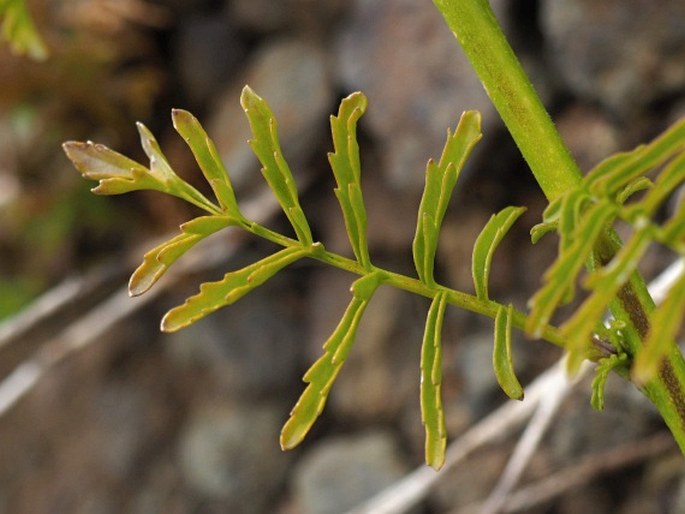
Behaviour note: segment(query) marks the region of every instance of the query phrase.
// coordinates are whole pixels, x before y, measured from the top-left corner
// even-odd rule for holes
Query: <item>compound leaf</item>
[[[265,178],[294,229],[298,239],[305,246],[311,245],[313,240],[310,228],[300,204],[293,175],[281,151],[278,134],[278,125],[273,113],[265,100],[258,96],[249,86],[245,86],[241,95],[241,104],[246,114],[254,137],[248,142],[262,165],[262,172]]]
[[[510,304],[507,308],[500,306],[496,315],[494,327],[494,347],[492,359],[493,363],[493,367],[498,383],[507,396],[513,399],[522,400],[524,395],[523,389],[515,374],[512,360],[511,341],[511,335],[513,311],[513,306]]]
[[[427,464],[437,470],[443,466],[445,458],[445,452],[447,435],[444,412],[441,397],[442,367],[442,356],[441,337],[447,296],[446,292],[442,291],[437,293],[432,302],[427,316],[422,345],[420,367],[421,371],[420,392],[420,400],[422,421],[425,428],[425,459]]]
[[[426,171],[425,185],[419,208],[416,232],[412,248],[415,266],[420,279],[424,282],[434,284],[433,264],[438,242],[438,234],[454,187],[465,162],[474,146],[482,138],[480,113],[476,111],[467,111],[462,114],[459,124],[453,134],[448,130],[447,139],[439,162],[429,161]]]
[[[490,268],[493,255],[499,243],[506,234],[518,217],[526,210],[525,207],[517,207],[509,206],[498,213],[492,215],[488,222],[479,235],[474,245],[472,260],[472,275],[476,294],[479,299],[488,300],[488,285]]]
[[[375,271],[355,281],[352,286],[353,297],[337,327],[327,341],[323,344],[324,353],[311,367],[305,374],[303,380],[308,384],[291,412],[290,416],[281,431],[280,444],[283,449],[291,449],[298,445],[305,437],[323,410],[329,392],[349,353],[354,342],[359,323],[370,299],[378,286],[383,282],[383,272]]]
[[[174,332],[191,324],[224,306],[232,304],[263,283],[283,268],[309,254],[312,250],[308,247],[292,246],[279,251],[259,261],[237,271],[227,273],[222,280],[202,284],[199,293],[187,299],[185,303],[170,310],[162,319],[161,328],[163,332]]]
[[[181,225],[181,234],[149,251],[144,255],[143,262],[134,272],[129,281],[129,295],[138,296],[149,290],[174,262],[197,243],[206,237],[232,224],[233,220],[227,216],[203,216],[187,222]]]

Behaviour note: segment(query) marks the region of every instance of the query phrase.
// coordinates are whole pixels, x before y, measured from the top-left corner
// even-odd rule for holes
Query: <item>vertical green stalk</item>
[[[504,35],[487,0],[433,0],[457,39],[546,196],[550,201],[579,186],[581,179],[580,172]],[[680,447],[685,454],[685,360],[675,345],[660,365],[657,376],[645,384],[636,384],[656,406]],[[636,272],[621,290],[610,308],[615,317],[627,323],[626,337],[631,358],[642,345],[649,329],[649,318],[655,307],[643,280]],[[595,249],[596,258],[601,263],[608,263],[622,244],[610,230],[599,241]]]
[[[581,174],[526,74],[502,32],[487,0],[433,0],[442,14],[483,84],[488,95],[494,104],[545,194],[550,201],[572,188],[577,187],[581,180]]]

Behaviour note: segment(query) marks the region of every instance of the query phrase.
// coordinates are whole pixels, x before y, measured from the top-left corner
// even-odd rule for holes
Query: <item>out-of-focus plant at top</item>
[[[41,20],[40,34],[48,43],[50,53],[48,61],[41,62],[13,53],[11,45],[0,43],[0,182],[0,289],[14,290],[11,301],[7,296],[0,306],[0,318],[10,314],[73,268],[73,260],[100,258],[130,235],[113,221],[133,206],[145,209],[145,200],[113,207],[111,202],[93,202],[83,183],[58,170],[66,165],[58,145],[66,138],[84,137],[95,132],[111,144],[128,145],[135,141],[135,133],[128,122],[131,118],[148,119],[155,103],[167,85],[153,33],[169,19],[164,8],[138,0],[115,1],[103,0],[64,0],[59,2],[37,2],[28,4],[35,19]],[[24,2],[0,0],[3,27],[29,20]]]
[[[0,20],[2,36],[16,54],[27,54],[32,58],[38,60],[43,60],[47,58],[48,52],[45,44],[35,27],[28,10],[25,0],[0,0]]]

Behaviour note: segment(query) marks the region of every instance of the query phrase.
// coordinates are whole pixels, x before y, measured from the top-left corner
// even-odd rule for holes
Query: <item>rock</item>
[[[279,136],[283,152],[296,178],[313,147],[320,141],[319,137],[327,133],[325,129],[333,101],[333,92],[327,69],[327,56],[321,48],[310,42],[290,38],[275,40],[259,49],[244,72],[234,80],[217,102],[207,128],[209,134],[213,139],[235,185],[239,187],[261,186],[263,182],[257,160],[246,142],[252,136],[240,102],[240,92],[245,84],[250,85],[254,91],[266,100],[275,114],[279,128]]]
[[[473,414],[473,419],[477,419],[491,411],[493,407],[493,400],[499,387],[492,367],[493,334],[489,331],[482,331],[460,337],[455,357],[456,367],[463,382],[463,389],[462,393],[466,398]]]
[[[598,452],[622,443],[627,443],[648,435],[655,420],[656,414],[647,400],[628,384],[616,376],[610,375],[605,388],[605,409],[601,412],[595,411],[590,404],[590,378],[586,379],[565,401],[555,418],[554,424],[549,430],[549,441],[550,455],[557,459],[557,465],[561,466],[583,454]]]
[[[380,288],[367,308],[357,334],[357,341],[331,393],[330,408],[342,419],[360,419],[365,424],[377,419],[391,419],[418,398],[420,350],[423,318],[418,315],[413,299],[401,291],[391,288]]]
[[[620,149],[620,135],[618,129],[601,111],[582,105],[573,105],[559,115],[556,121],[557,127],[564,141],[581,169],[586,172],[603,160]]]
[[[216,91],[221,89],[224,82],[236,68],[246,54],[244,44],[226,17],[212,13],[204,14],[200,13],[183,18],[174,42],[177,75],[189,100],[193,106],[202,105],[213,97]],[[217,48],[222,48],[218,53]]]
[[[431,157],[439,157],[448,127],[455,127],[463,110],[476,109],[482,111],[486,120],[491,118],[493,109],[473,71],[438,11],[420,0],[357,0],[349,22],[342,27],[337,50],[337,67],[338,79],[347,91],[360,89],[369,97],[369,108],[362,125],[366,126],[378,140],[382,157],[382,165],[386,178],[393,187],[422,190],[426,162]]]
[[[220,500],[225,512],[256,513],[267,512],[277,493],[281,489],[292,454],[281,451],[278,445],[278,434],[284,412],[265,405],[248,404],[230,407],[225,405],[210,405],[200,409],[193,415],[182,432],[178,444],[178,460],[182,474],[187,484],[201,496],[211,500]]]
[[[508,459],[509,449],[499,447],[485,449],[470,457],[468,461],[445,471],[443,477],[436,485],[431,495],[431,500],[438,505],[437,512],[444,512],[457,511],[461,507],[484,500],[491,492],[504,468]],[[462,512],[474,512],[463,508]]]
[[[340,419],[359,420],[364,424],[375,421],[392,419],[411,403],[415,403],[418,396],[420,349],[423,327],[423,313],[419,314],[413,299],[401,291],[388,287],[381,287],[376,291],[361,320],[354,345],[331,390],[326,411]],[[334,271],[323,270],[315,277],[310,304],[318,306],[313,315],[312,334],[308,348],[308,366],[324,352],[321,348],[337,325],[351,297],[348,289],[354,278]]]
[[[106,383],[94,398],[97,418],[99,426],[96,433],[101,437],[101,444],[96,446],[100,455],[99,463],[109,476],[123,482],[140,468],[142,457],[163,435],[171,416],[167,409],[160,405],[159,400],[138,384],[122,382]]]
[[[598,3],[592,0],[578,0],[561,2],[554,0],[543,0],[541,4],[542,31],[548,42],[548,53],[556,68],[568,88],[582,98],[600,102],[622,116],[626,117],[654,102],[682,90],[685,85],[685,68],[682,64],[685,59],[685,3],[679,0],[665,0],[657,7],[649,0],[609,0]]]
[[[301,352],[304,329],[298,312],[294,307],[300,303],[293,290],[294,286],[286,276],[276,276],[263,286],[247,295],[238,302],[213,314],[178,332],[169,335],[166,347],[172,360],[183,368],[202,370],[219,389],[235,398],[248,394],[250,397],[271,395],[299,381]],[[252,260],[256,261],[258,257],[252,256]]]
[[[408,469],[402,458],[396,442],[391,435],[385,432],[371,432],[353,437],[330,438],[321,441],[306,454],[298,463],[294,473],[293,495],[299,514],[336,514],[348,511],[403,476]]]
[[[229,5],[231,19],[238,27],[258,33],[267,33],[284,30],[292,31],[293,27],[314,29],[318,32],[323,32],[342,15],[348,4],[341,0],[328,0],[321,2],[314,0],[283,0],[275,3],[269,0],[233,0]]]

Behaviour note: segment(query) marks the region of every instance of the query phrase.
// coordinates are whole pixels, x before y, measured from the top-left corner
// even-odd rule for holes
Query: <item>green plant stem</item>
[[[484,86],[487,93],[514,139],[547,198],[551,201],[580,184],[581,173],[555,128],[553,123],[536,92],[501,30],[487,0],[433,0],[444,17],[449,27],[456,37]]]
[[[320,243],[316,243],[317,249],[313,251],[310,257],[326,264],[363,277],[374,271],[381,271],[384,278],[383,283],[405,291],[432,299],[440,292],[445,292],[448,303],[463,309],[495,319],[501,304],[491,300],[483,300],[474,295],[467,294],[438,284],[431,285],[414,278],[374,266],[368,269],[360,265],[357,261],[326,250]],[[256,235],[283,247],[302,246],[301,242],[278,233],[257,223],[247,223],[241,227]],[[556,327],[549,325],[543,330],[542,338],[551,343],[564,348],[564,338]],[[525,325],[526,317],[525,313],[514,310],[512,316],[512,325],[522,330]]]
[[[550,201],[579,186],[581,174],[504,35],[487,0],[433,0],[459,42],[546,196]],[[658,375],[645,384],[636,384],[656,406],[680,447],[685,454],[685,360],[675,344],[659,368]],[[649,317],[654,309],[654,304],[641,277],[636,272],[618,294],[618,300],[609,305],[614,317],[627,323],[625,340],[629,357],[633,357],[642,345],[649,330]],[[620,240],[609,230],[598,242],[595,252],[599,262],[606,265],[621,246]]]

